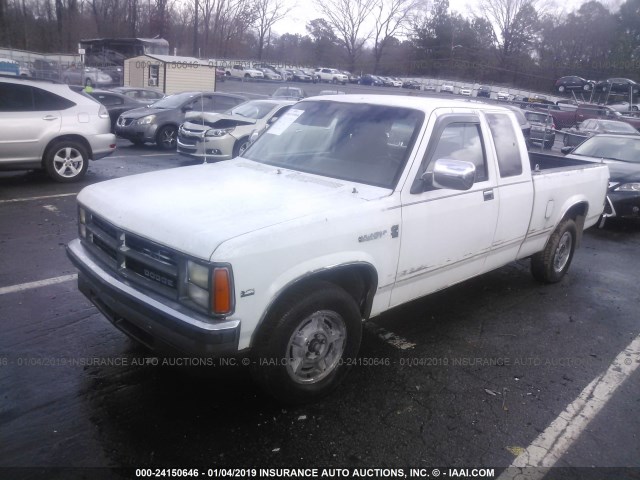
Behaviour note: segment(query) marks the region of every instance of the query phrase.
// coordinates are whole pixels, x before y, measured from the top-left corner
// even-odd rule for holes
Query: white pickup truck
[[[558,282],[566,272],[584,229],[595,224],[603,211],[609,169],[603,165],[538,155],[532,170],[524,139],[513,113],[501,107],[444,99],[390,96],[345,95],[309,98],[297,103],[237,159],[120,178],[86,187],[79,195],[79,238],[68,245],[68,255],[79,270],[79,288],[115,326],[151,348],[203,356],[247,356],[257,379],[273,396],[288,402],[306,402],[332,391],[346,374],[350,360],[358,355],[363,321],[391,308],[528,256],[534,277],[544,282]]]
[[[264,73],[258,69],[243,65],[238,64],[228,68],[225,71],[225,76],[230,77],[246,79],[264,79]]]

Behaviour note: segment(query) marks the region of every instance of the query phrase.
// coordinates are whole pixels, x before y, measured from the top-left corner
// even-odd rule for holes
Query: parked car
[[[454,92],[454,85],[452,84],[445,83],[441,85],[440,90],[441,93],[448,93],[453,94]]]
[[[32,77],[33,75],[31,69],[24,64],[14,59],[6,58],[0,58],[0,73],[8,73],[12,75],[14,74],[21,77]]]
[[[320,95],[342,95],[346,94],[346,92],[341,90],[322,90],[317,94]]]
[[[164,150],[171,150],[176,148],[178,126],[184,122],[185,114],[191,111],[224,112],[247,100],[245,96],[215,92],[184,92],[168,96],[148,106],[127,111],[118,118],[115,129],[117,136],[127,139],[138,146],[147,142],[154,143]]]
[[[597,134],[606,133],[632,135],[640,135],[640,132],[630,125],[622,121],[599,119],[588,119],[583,122],[565,131],[563,141],[564,146],[576,146],[580,144],[586,139]]]
[[[158,90],[148,88],[130,87],[118,87],[110,89],[110,90],[121,94],[131,98],[138,101],[148,104],[152,103],[165,97],[164,93]]]
[[[349,83],[356,84],[359,82],[360,76],[352,73],[348,71],[342,71],[340,72],[347,76],[348,80]]]
[[[111,123],[111,131],[115,133],[115,127],[118,117],[125,112],[153,102],[144,102],[118,92],[94,89],[90,89],[87,93],[107,108]]]
[[[577,76],[565,76],[560,78],[555,82],[554,86],[557,91],[561,93],[568,91],[588,91],[592,90],[594,86],[594,82]]]
[[[636,112],[639,110],[639,106],[637,103],[633,104],[631,104],[628,102],[619,102],[621,103],[610,104],[609,107],[617,111],[622,113],[627,112]]]
[[[298,82],[311,83],[313,80],[312,76],[306,74],[303,70],[299,69],[295,69],[291,70],[292,80]]]
[[[408,80],[404,82],[403,81],[402,88],[410,89],[419,90],[421,89],[421,83],[416,80]]]
[[[616,217],[636,220],[640,218],[640,135],[598,134],[586,140],[573,150],[564,158],[590,161],[594,163],[599,163],[603,162],[608,166],[610,175],[606,206],[603,216],[605,218]]]
[[[259,70],[263,73],[264,77],[264,79],[277,81],[281,81],[283,80],[283,76],[281,74],[267,68],[256,68]]]
[[[67,84],[91,86],[93,87],[104,86],[109,86],[114,83],[111,76],[94,67],[87,67],[75,64],[70,67],[62,71],[62,81]]]
[[[511,97],[511,96],[508,92],[504,91],[499,91],[497,94],[497,100],[502,101],[509,101]]]
[[[33,60],[32,65],[33,78],[56,80],[57,81],[61,80],[60,79],[60,72],[61,70],[59,64],[56,62],[37,58]]]
[[[364,74],[366,75],[362,75],[359,81],[360,86],[361,85],[378,86],[383,86],[384,82],[376,76],[369,74]]]
[[[398,87],[398,88],[402,87],[402,81],[399,79],[395,77],[384,77],[385,79],[385,86]]]
[[[553,122],[553,117],[547,113],[535,111],[524,111],[524,115],[531,126],[530,134],[528,140],[528,145],[537,144],[541,144],[546,149],[552,148],[555,142],[555,126]]]
[[[279,87],[271,96],[271,98],[278,99],[286,99],[299,100],[308,96],[306,92],[302,88],[296,87]]]
[[[314,74],[319,82],[325,82],[346,84],[349,80],[347,76],[336,69],[328,68],[316,68]]]
[[[512,113],[492,105],[393,95],[348,95],[307,98],[292,108],[238,158],[217,163],[156,171],[86,186],[78,195],[79,236],[66,249],[78,271],[78,288],[118,328],[151,348],[177,351],[192,357],[242,355],[257,359],[252,370],[255,380],[282,403],[303,403],[317,400],[335,390],[358,357],[363,322],[401,305],[518,260],[531,259],[531,272],[539,282],[559,283],[567,273],[583,230],[595,224],[603,210],[609,172],[605,166],[575,160],[569,168],[562,157],[540,154],[530,158]],[[565,295],[575,290],[564,288],[555,293]],[[104,235],[90,235],[98,228]],[[534,173],[530,164],[541,165]]]
[[[479,86],[476,96],[479,97],[490,98],[491,94],[491,87],[487,86]]]
[[[190,112],[185,119],[178,132],[177,148],[178,153],[192,158],[209,160],[214,161],[227,160],[243,154],[250,143],[250,135],[254,132],[260,132],[284,114],[296,102],[291,100],[268,100],[251,100],[235,107],[225,113],[195,112]]]
[[[640,90],[640,85],[634,81],[630,79],[624,78],[609,78],[609,79],[598,82],[595,87],[596,91],[603,92],[611,92],[615,93],[628,94],[630,90],[635,96]]]
[[[225,70],[225,75],[228,77],[248,80],[249,79],[264,79],[264,73],[256,68],[249,67],[244,65],[237,64]]]
[[[468,87],[461,87],[459,90],[459,95],[466,96],[471,96],[472,94],[472,89]]]
[[[0,130],[2,139],[0,151],[0,170],[19,170],[44,169],[53,180],[66,183],[80,180],[87,172],[89,160],[97,160],[112,154],[116,147],[116,138],[110,131],[110,121],[107,109],[88,95],[75,92],[66,85],[46,80],[0,77]]]
[[[423,86],[423,90],[425,91],[432,92],[436,92],[437,88],[436,85],[430,84],[428,84]]]

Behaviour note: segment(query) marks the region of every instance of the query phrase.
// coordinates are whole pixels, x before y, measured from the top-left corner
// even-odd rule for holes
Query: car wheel
[[[583,86],[584,91],[588,91],[587,92],[591,90],[592,86],[592,85],[588,83]]]
[[[562,93],[563,92],[565,91],[565,86],[561,85],[558,87],[558,91]]]
[[[571,263],[575,248],[577,236],[577,228],[575,222],[571,219],[564,219],[558,226],[550,237],[544,250],[535,254],[531,258],[531,271],[534,278],[539,281],[546,283],[555,283],[560,281],[566,273]]]
[[[49,147],[45,154],[44,164],[48,174],[53,180],[63,183],[68,183],[78,181],[84,176],[88,168],[89,157],[86,148],[81,144],[77,142],[69,140],[63,140],[55,143]]]
[[[334,390],[348,373],[349,365],[358,353],[362,332],[361,314],[354,299],[341,288],[329,282],[317,281],[293,289],[271,312],[258,334],[254,351],[253,374],[255,379],[267,392],[280,401],[291,404],[307,403],[319,399]]]
[[[638,107],[637,105],[633,105],[631,108],[632,111],[638,111]]]
[[[226,77],[230,77],[231,76],[231,72],[230,71],[226,71],[225,74]]]
[[[86,78],[85,81],[85,86],[89,87],[93,87],[94,86],[93,82],[90,78]]]
[[[247,73],[244,75],[244,79],[247,80],[251,78],[250,74]]]
[[[158,132],[156,136],[156,144],[164,150],[172,150],[176,148],[177,142],[177,130],[175,126],[168,125],[161,128]]]
[[[232,154],[234,158],[243,154],[250,144],[250,142],[249,137],[244,137],[236,142],[234,146]]]

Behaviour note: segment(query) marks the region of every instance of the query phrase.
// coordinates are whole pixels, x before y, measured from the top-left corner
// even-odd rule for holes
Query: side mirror
[[[189,105],[185,106],[182,109],[183,112],[189,112],[193,110],[193,106]]]
[[[425,172],[421,177],[425,184],[433,186],[437,188],[459,190],[463,191],[468,190],[473,186],[475,179],[475,164],[466,161],[447,159],[439,159],[435,161],[433,170]]]
[[[566,154],[564,155],[571,153],[574,149],[576,147],[570,146],[566,146],[561,148],[561,153]]]

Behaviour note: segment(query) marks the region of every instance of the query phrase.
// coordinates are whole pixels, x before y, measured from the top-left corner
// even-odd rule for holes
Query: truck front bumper
[[[240,320],[214,320],[175,304],[170,305],[168,300],[151,292],[145,293],[124,279],[116,276],[97,263],[77,238],[67,245],[67,254],[79,271],[78,280],[79,289],[105,316],[111,323],[126,334],[153,350],[170,354],[183,354],[206,357],[237,354],[240,328]]]

